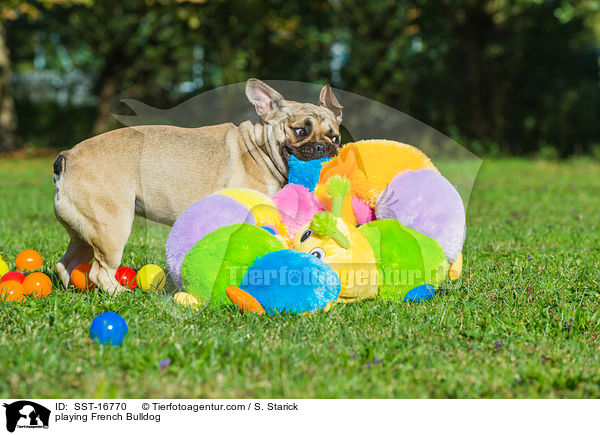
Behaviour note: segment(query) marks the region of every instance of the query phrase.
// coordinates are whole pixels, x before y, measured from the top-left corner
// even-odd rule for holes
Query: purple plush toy
[[[181,266],[186,255],[203,237],[221,227],[241,223],[256,224],[256,220],[246,207],[228,196],[217,194],[206,197],[190,206],[175,222],[170,232],[166,245],[166,257],[168,269],[171,276],[178,288],[182,289],[181,276]]]
[[[420,169],[415,171],[409,170],[401,172],[395,176],[377,200],[375,209],[376,219],[396,219],[404,225],[436,240],[443,249],[447,259],[451,263],[455,262],[462,249],[466,232],[466,224],[464,207],[460,196],[452,184],[438,172],[432,169]]]

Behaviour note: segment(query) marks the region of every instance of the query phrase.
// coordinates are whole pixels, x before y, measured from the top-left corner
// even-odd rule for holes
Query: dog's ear
[[[321,90],[319,98],[319,102],[321,106],[325,107],[332,111],[338,123],[342,123],[342,110],[343,106],[341,106],[329,85],[325,85]]]
[[[258,79],[251,78],[246,81],[245,92],[248,99],[255,107],[257,114],[262,117],[271,111],[281,109],[286,103],[281,94]]]

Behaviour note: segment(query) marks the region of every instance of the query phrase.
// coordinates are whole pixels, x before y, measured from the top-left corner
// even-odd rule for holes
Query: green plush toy
[[[377,262],[379,273],[379,294],[383,299],[396,300],[404,298],[408,292],[417,287],[424,285],[429,285],[435,288],[445,279],[449,266],[443,250],[435,240],[413,230],[394,219],[372,221],[357,229],[366,237],[370,244]]]
[[[185,257],[182,266],[182,281],[184,289],[202,302],[217,305],[231,303],[225,292],[226,287],[231,286],[239,287],[243,277],[247,270],[259,257],[276,250],[284,249],[282,242],[276,237],[265,230],[254,225],[242,223],[222,227],[203,237],[190,251]]]

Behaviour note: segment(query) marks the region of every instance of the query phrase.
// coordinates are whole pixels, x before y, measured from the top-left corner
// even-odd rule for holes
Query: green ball
[[[396,300],[403,300],[404,296],[412,289],[423,284],[428,284],[437,288],[446,276],[449,266],[443,250],[435,240],[403,225],[395,219],[387,219],[373,221],[359,227],[359,231],[367,238],[374,252],[380,274],[379,279],[379,294],[383,299]]]
[[[225,292],[227,286],[239,286],[246,271],[259,257],[276,250],[284,249],[282,242],[267,231],[254,225],[242,223],[222,227],[205,236],[195,245],[185,257],[182,266],[182,281],[184,289],[202,302],[217,305],[231,303]]]

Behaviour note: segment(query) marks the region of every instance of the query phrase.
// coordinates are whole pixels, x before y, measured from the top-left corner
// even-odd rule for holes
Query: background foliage
[[[268,1],[50,0],[4,0],[0,9],[0,150],[11,150],[29,142],[32,146],[68,148],[88,136],[117,126],[110,113],[128,110],[117,105],[120,98],[134,98],[165,109],[209,89],[253,77],[324,83],[372,98],[403,111],[461,141],[477,153],[529,154],[539,152],[551,157],[600,151],[600,3],[594,0],[388,0],[361,2],[345,0]]]

